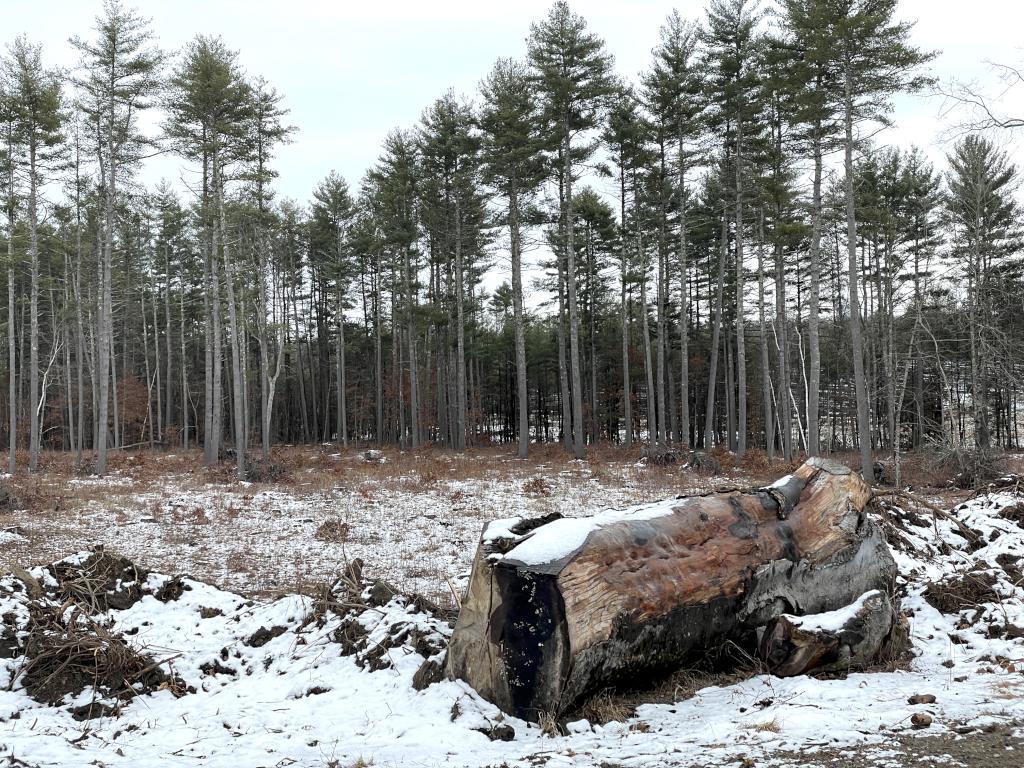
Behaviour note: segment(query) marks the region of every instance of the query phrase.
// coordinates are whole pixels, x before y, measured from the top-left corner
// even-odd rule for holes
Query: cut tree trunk
[[[771,673],[781,677],[795,676],[811,672],[843,672],[865,668],[874,663],[894,658],[905,649],[908,633],[907,621],[895,608],[887,593],[873,589],[850,605],[834,611],[801,617],[783,615],[771,621],[766,627],[759,643],[759,656],[766,662]]]
[[[626,681],[633,683],[671,669],[730,638],[749,638],[755,629],[783,614],[817,613],[842,608],[870,590],[892,591],[897,569],[880,531],[865,515],[872,491],[859,475],[836,463],[815,458],[770,487],[745,491],[735,490],[665,501],[579,519],[503,520],[485,526],[447,658],[447,676],[464,680],[504,711],[529,720],[566,711],[591,692]]]

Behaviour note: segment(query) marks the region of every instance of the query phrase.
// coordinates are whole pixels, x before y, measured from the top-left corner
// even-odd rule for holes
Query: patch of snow
[[[837,632],[855,617],[869,598],[881,594],[879,590],[872,590],[865,593],[852,603],[842,608],[831,611],[801,616],[784,615],[784,617],[797,626],[807,631]]]
[[[670,499],[648,504],[640,505],[621,510],[609,509],[587,518],[564,518],[553,521],[533,531],[505,555],[506,559],[532,566],[547,564],[561,559],[578,550],[592,532],[608,525],[621,522],[642,522],[673,514],[681,503],[678,499]]]

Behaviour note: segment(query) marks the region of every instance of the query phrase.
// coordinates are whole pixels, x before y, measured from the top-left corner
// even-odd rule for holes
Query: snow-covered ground
[[[440,454],[424,457],[388,455],[381,465],[360,461],[358,452],[312,454],[297,462],[286,482],[267,485],[217,481],[200,471],[178,472],[175,458],[150,458],[140,472],[127,468],[106,478],[41,479],[42,490],[28,489],[23,495],[30,510],[5,517],[23,529],[23,536],[0,548],[0,573],[6,565],[53,560],[100,543],[158,571],[187,573],[219,586],[249,594],[300,592],[317,583],[332,580],[347,559],[363,558],[376,575],[442,602],[452,602],[450,583],[460,587],[468,576],[472,555],[484,523],[497,518],[538,516],[555,511],[570,518],[736,482],[734,478],[711,478],[624,463],[580,462],[525,463],[502,457]],[[8,524],[0,511],[0,532]],[[162,460],[174,468],[162,470]]]
[[[353,621],[329,610],[320,621],[306,621],[317,609],[312,598],[293,595],[261,602],[190,579],[179,598],[162,603],[152,595],[168,578],[150,574],[145,596],[128,609],[108,612],[113,629],[157,659],[173,657],[173,671],[194,691],[177,698],[171,687],[131,699],[117,716],[77,722],[67,710],[92,700],[89,691],[56,707],[39,704],[27,695],[19,678],[21,659],[0,659],[0,765],[63,766],[337,766],[609,766],[816,765],[815,756],[851,746],[877,755],[881,765],[901,765],[894,740],[908,733],[945,733],[1024,722],[1024,590],[1018,568],[1024,568],[1024,515],[1011,519],[1022,497],[1001,493],[979,498],[953,510],[955,515],[978,534],[981,542],[972,546],[950,521],[893,512],[899,527],[890,534],[906,594],[915,657],[907,670],[848,675],[845,679],[755,677],[733,685],[706,688],[674,704],[644,704],[627,720],[600,725],[579,721],[567,724],[567,735],[547,736],[536,726],[504,716],[460,682],[440,682],[417,692],[412,678],[449,630],[399,596],[381,607],[363,609],[355,619],[367,633],[357,655],[344,655],[337,630]],[[942,614],[923,597],[929,585],[958,579],[968,572],[983,573],[992,590],[980,603]],[[441,520],[452,520],[452,511],[426,505],[405,512],[404,542],[394,558],[415,557]],[[442,574],[466,569],[479,526],[453,523],[443,550],[434,554]],[[23,616],[25,597],[12,576],[0,581],[0,615]],[[513,492],[495,490],[489,518],[523,514]],[[273,515],[274,495],[253,491],[251,505],[266,508],[264,524],[289,522],[306,511]],[[223,501],[211,496],[180,501],[189,510],[213,504],[212,518],[228,513]],[[501,723],[512,727],[513,741],[492,741],[483,732]],[[921,711],[933,716],[930,728],[913,731],[910,717]],[[264,643],[252,641],[258,629],[285,629]],[[156,536],[156,523],[133,522],[141,537]],[[373,551],[349,541],[344,546],[349,557]],[[934,704],[909,704],[909,696],[934,694]],[[176,502],[161,496],[159,514],[168,515]],[[381,535],[399,536],[396,520],[385,523]],[[37,567],[31,573],[45,583],[48,573]],[[381,523],[369,513],[356,524]],[[626,488],[621,501],[635,501]]]

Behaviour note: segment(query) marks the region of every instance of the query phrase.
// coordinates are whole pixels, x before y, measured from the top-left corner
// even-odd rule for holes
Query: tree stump
[[[578,519],[494,521],[484,528],[467,591],[449,649],[445,674],[465,681],[506,712],[535,722],[543,713],[560,714],[597,689],[667,671],[732,636],[745,634],[783,614],[817,613],[844,607],[869,590],[891,591],[897,570],[881,533],[864,512],[872,491],[859,475],[834,462],[813,459],[769,487],[747,491],[736,490],[664,501]]]
[[[759,644],[759,655],[766,662],[771,673],[781,677],[794,676],[811,672],[843,672],[862,669],[873,663],[897,656],[904,648],[907,638],[906,619],[900,615],[885,592],[872,590],[850,605],[835,611],[801,617],[784,615],[772,620],[765,628]]]

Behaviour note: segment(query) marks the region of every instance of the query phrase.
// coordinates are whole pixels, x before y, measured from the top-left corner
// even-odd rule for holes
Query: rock
[[[916,729],[921,729],[929,727],[933,723],[933,719],[928,713],[915,713],[911,719],[912,726]]]
[[[690,469],[710,475],[716,475],[721,473],[722,469],[720,462],[712,456],[702,451],[692,451],[684,468]]]
[[[381,607],[387,604],[398,593],[397,589],[383,580],[377,578],[370,588],[367,603],[372,606],[377,607]]]
[[[22,655],[22,648],[13,629],[0,624],[0,659],[9,659],[16,658]]]
[[[262,627],[255,631],[246,641],[246,645],[256,648],[264,646],[273,639],[282,635],[288,630],[283,626],[275,626],[271,628]]]
[[[932,704],[936,702],[936,696],[929,694],[918,694],[908,698],[908,703],[912,705],[927,704]]]
[[[509,742],[515,740],[515,732],[513,728],[506,724],[497,724],[488,729],[476,729],[485,735],[492,741],[498,741]]]
[[[180,575],[175,575],[169,579],[154,593],[154,597],[159,601],[165,603],[178,600],[185,591],[191,591],[192,587],[188,585],[184,582],[184,577]]]
[[[442,681],[444,668],[443,663],[432,659],[426,659],[414,675],[412,683],[414,690],[421,691],[433,684]]]

